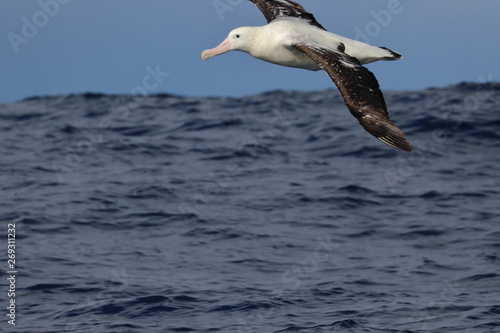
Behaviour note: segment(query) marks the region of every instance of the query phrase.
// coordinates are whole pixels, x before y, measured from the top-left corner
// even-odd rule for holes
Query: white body
[[[344,51],[347,55],[357,58],[361,64],[382,60],[394,59],[391,51],[347,38],[318,28],[299,18],[285,17],[274,20],[267,25],[259,27],[241,27],[233,30],[223,42],[214,49],[206,50],[202,53],[202,58],[205,60],[217,55],[233,50],[246,52],[259,59],[279,65],[316,71],[321,69],[317,63],[307,56],[293,47],[294,44],[304,44],[338,51],[341,44],[345,47]]]
[[[302,20],[294,18],[283,18],[274,21],[265,26],[251,28],[257,30],[257,37],[254,44],[248,53],[256,58],[276,64],[284,66],[301,68],[316,71],[321,69],[313,60],[301,52],[290,46],[295,43],[304,43],[334,50],[337,50],[341,42],[345,45],[345,53],[358,59],[361,64],[365,64],[386,58],[391,57],[391,53],[387,50],[341,36],[310,25]]]

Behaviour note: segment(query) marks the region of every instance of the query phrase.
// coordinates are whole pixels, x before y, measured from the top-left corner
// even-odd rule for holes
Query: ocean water
[[[461,83],[450,87],[384,93],[393,119],[416,149],[410,154],[388,147],[364,131],[346,109],[337,91],[303,92],[276,91],[242,98],[186,97],[163,94],[142,97],[88,94],[29,98],[16,103],[0,105],[0,167],[2,244],[6,244],[8,224],[15,224],[16,241],[15,326],[8,323],[7,245],[2,245],[2,319],[0,331],[11,332],[395,332],[500,332],[500,84]]]

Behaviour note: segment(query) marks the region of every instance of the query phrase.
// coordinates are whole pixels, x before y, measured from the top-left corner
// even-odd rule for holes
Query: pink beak
[[[215,48],[206,50],[202,52],[201,57],[204,61],[212,57],[225,53],[229,51],[229,38],[226,38],[222,43]]]

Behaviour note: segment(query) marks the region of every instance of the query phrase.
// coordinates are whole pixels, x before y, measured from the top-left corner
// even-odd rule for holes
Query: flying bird
[[[396,60],[401,58],[400,54],[387,48],[374,46],[329,32],[308,12],[298,3],[287,0],[249,0],[259,8],[267,20],[268,25],[257,27],[242,27],[232,30],[224,41],[217,47],[203,51],[201,56],[203,60],[234,50],[246,52],[254,57],[274,64],[314,71],[323,70],[327,73],[339,90],[347,107],[364,129],[387,145],[406,151],[411,152],[412,148],[401,131],[390,119],[385,101],[377,80],[373,73],[361,65],[380,60]]]

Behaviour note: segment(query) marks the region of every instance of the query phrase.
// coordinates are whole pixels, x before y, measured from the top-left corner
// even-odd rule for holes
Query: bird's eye
[[[237,34],[236,33],[235,38],[240,38],[240,36],[241,35]]]

